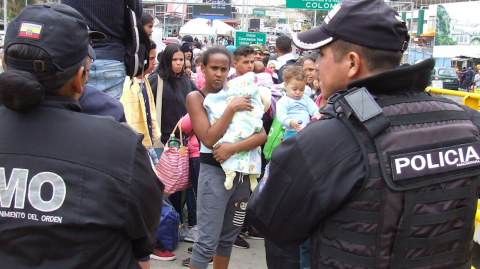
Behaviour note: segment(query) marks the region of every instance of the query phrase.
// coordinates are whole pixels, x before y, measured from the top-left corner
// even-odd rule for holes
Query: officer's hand
[[[318,120],[324,115],[320,113],[317,113],[314,117]]]
[[[222,163],[226,161],[226,160],[232,156],[235,151],[232,145],[234,145],[231,143],[223,143],[216,145],[214,148],[213,156],[216,161],[220,163]]]
[[[301,127],[296,121],[292,120],[290,122],[290,127],[294,129],[297,133],[298,132],[301,130]]]
[[[234,98],[233,99],[227,107],[233,110],[233,112],[248,110],[248,111],[252,111],[254,107],[253,106],[251,103],[251,96],[238,96]]]

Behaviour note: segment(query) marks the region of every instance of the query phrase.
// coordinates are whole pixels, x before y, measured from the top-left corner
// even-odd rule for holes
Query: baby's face
[[[294,79],[289,80],[291,81],[285,82],[286,94],[289,97],[293,99],[298,100],[303,96],[305,88],[306,83],[303,81],[298,80]]]
[[[272,72],[275,71],[275,65],[273,64],[269,64],[268,66],[268,70],[269,68]]]

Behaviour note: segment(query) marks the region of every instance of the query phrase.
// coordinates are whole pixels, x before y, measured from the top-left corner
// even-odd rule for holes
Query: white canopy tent
[[[233,33],[237,30],[224,22],[220,20],[214,20],[213,23],[213,27],[216,31],[217,35],[233,35]]]
[[[209,20],[207,19],[200,18],[196,18],[184,24],[180,29],[179,33],[181,36],[188,35],[196,35],[215,36],[216,34],[215,29],[208,24]]]

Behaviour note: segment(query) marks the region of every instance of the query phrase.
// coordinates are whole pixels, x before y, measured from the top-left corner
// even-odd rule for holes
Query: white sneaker
[[[196,238],[198,234],[197,225],[190,227],[184,238],[184,241],[187,242],[195,242]]]
[[[184,239],[188,233],[188,228],[183,224],[181,224],[180,234],[179,238],[180,236],[180,239]]]

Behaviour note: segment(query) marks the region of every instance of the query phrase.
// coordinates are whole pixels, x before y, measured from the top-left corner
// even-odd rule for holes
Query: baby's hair
[[[198,54],[194,59],[195,64],[199,66],[202,64],[203,58],[203,52],[202,52]]]
[[[300,81],[307,82],[307,75],[305,71],[302,67],[298,66],[289,66],[291,67],[287,67],[283,74],[283,79],[285,83],[288,83],[293,79]]]
[[[254,73],[258,74],[261,73],[265,72],[265,67],[261,61],[254,61]]]

